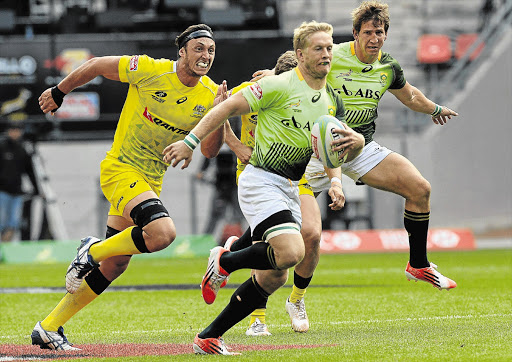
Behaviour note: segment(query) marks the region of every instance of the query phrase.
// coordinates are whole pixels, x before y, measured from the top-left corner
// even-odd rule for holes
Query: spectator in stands
[[[11,121],[8,125],[7,134],[7,138],[0,143],[0,223],[1,241],[11,241],[14,235],[20,228],[24,197],[31,195],[25,191],[22,186],[22,179],[24,175],[29,177],[34,194],[38,194],[38,187],[33,167],[31,156],[27,151],[23,143],[24,126],[19,122]]]
[[[240,175],[238,193],[241,208],[252,230],[253,245],[243,250],[232,252],[220,246],[211,250],[207,269],[201,285],[203,298],[207,304],[213,303],[219,289],[231,272],[241,269],[255,269],[255,275],[247,280],[236,290],[227,306],[213,322],[195,337],[193,346],[195,353],[231,355],[221,336],[250,313],[286,282],[289,268],[297,264],[304,256],[304,242],[300,233],[301,215],[298,185],[312,154],[310,123],[321,115],[330,114],[343,120],[344,113],[343,104],[338,94],[326,84],[326,77],[330,69],[332,57],[332,25],[325,23],[304,23],[295,30],[293,42],[298,61],[297,68],[246,87],[212,110],[191,132],[184,141],[173,144],[164,150],[166,159],[175,167],[183,160],[185,168],[191,161],[193,146],[224,123],[228,117],[258,111],[258,121],[254,150],[248,164]],[[363,146],[363,138],[350,130],[336,129],[342,136],[336,149],[343,148],[347,151]],[[355,136],[359,143],[347,136]]]
[[[326,81],[342,96],[346,111],[346,120],[348,125],[365,136],[365,145],[362,153],[353,160],[342,165],[342,171],[357,183],[394,193],[405,198],[404,225],[409,236],[410,254],[405,273],[409,280],[420,280],[430,283],[438,289],[450,289],[456,287],[456,283],[436,270],[437,266],[427,259],[427,237],[430,214],[430,184],[420,173],[412,163],[403,156],[384,147],[373,140],[376,126],[378,104],[386,89],[411,110],[431,115],[434,124],[443,125],[457,113],[447,107],[436,104],[425,96],[420,90],[408,83],[398,62],[388,54],[381,50],[386,39],[390,23],[388,5],[379,1],[365,1],[352,11],[354,41],[334,45],[332,66]],[[295,273],[302,273],[302,277],[312,276],[320,255],[313,253],[306,253],[304,259],[296,266]],[[306,177],[310,184],[318,177],[325,177],[322,164],[312,159],[306,170]],[[264,70],[254,73],[254,81],[266,75],[273,74],[273,71]],[[301,313],[302,319],[307,320],[305,309]],[[306,245],[307,251],[319,246]]]
[[[32,343],[43,348],[66,350],[76,350],[63,334],[62,325],[105,290],[113,280],[120,276],[127,268],[132,255],[159,251],[170,245],[176,237],[176,230],[172,219],[159,198],[164,175],[169,164],[162,160],[161,153],[167,145],[183,139],[213,105],[227,98],[226,82],[219,86],[207,76],[215,57],[216,47],[211,28],[204,24],[190,26],[176,38],[179,60],[154,59],[145,55],[125,56],[108,56],[91,59],[66,76],[58,85],[43,92],[39,98],[40,107],[43,112],[53,114],[60,106],[67,93],[101,75],[109,79],[129,83],[127,98],[120,116],[112,147],[101,164],[100,179],[102,189],[111,206],[108,217],[106,239],[102,241],[94,237],[87,237],[82,240],[76,257],[69,266],[66,276],[66,288],[68,292],[52,312],[42,321],[37,323],[32,333]],[[206,158],[216,156],[224,140],[224,129],[220,128],[210,135],[201,149]]]

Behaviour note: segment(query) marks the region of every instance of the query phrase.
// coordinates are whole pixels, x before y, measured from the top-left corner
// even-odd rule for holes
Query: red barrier
[[[339,253],[362,252],[409,251],[409,242],[407,232],[403,229],[391,229],[389,230],[345,231],[326,230],[322,232],[322,237],[320,247],[322,253]],[[472,231],[468,229],[444,229],[441,228],[429,230],[427,241],[427,247],[429,251],[436,250],[476,250],[476,243]]]

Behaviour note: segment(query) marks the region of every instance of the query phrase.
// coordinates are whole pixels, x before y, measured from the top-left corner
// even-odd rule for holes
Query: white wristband
[[[197,146],[200,142],[200,141],[197,136],[195,136],[191,131],[183,140],[186,145],[193,151]]]
[[[333,177],[333,179],[332,177],[330,181],[332,185],[333,182],[337,182],[341,185],[342,184],[341,179],[337,177]]]

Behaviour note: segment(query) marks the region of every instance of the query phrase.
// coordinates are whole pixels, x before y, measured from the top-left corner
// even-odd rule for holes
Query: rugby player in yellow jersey
[[[405,200],[404,225],[409,236],[410,254],[405,273],[407,279],[428,282],[440,290],[456,288],[456,283],[436,270],[437,266],[429,262],[427,256],[427,237],[430,212],[430,198],[431,186],[412,163],[403,156],[380,145],[372,139],[376,126],[378,104],[386,89],[411,110],[431,115],[435,124],[443,125],[458,113],[445,106],[440,106],[429,99],[418,89],[406,81],[402,69],[396,60],[381,50],[386,39],[390,23],[388,5],[379,1],[364,1],[352,13],[354,41],[334,45],[332,66],[326,82],[333,86],[342,97],[346,111],[346,121],[348,125],[365,136],[365,145],[361,154],[352,161],[342,164],[342,172],[357,182],[402,196]],[[321,182],[326,176],[319,161],[311,160],[306,171],[309,183],[313,185],[316,179]],[[308,264],[314,267],[314,253],[307,253],[300,266]],[[272,75],[273,71],[255,71],[253,80],[257,80],[266,75]],[[290,317],[297,320],[303,319],[305,312]]]
[[[249,163],[239,177],[238,195],[242,211],[252,230],[253,245],[240,251],[232,252],[220,246],[212,249],[205,274],[201,286],[203,298],[208,305],[214,302],[220,286],[232,272],[241,269],[255,269],[255,275],[244,282],[233,294],[228,305],[213,322],[195,337],[193,347],[197,354],[232,354],[225,345],[221,336],[245,317],[286,282],[289,268],[294,266],[304,258],[304,242],[300,233],[301,215],[298,184],[311,157],[311,124],[321,115],[330,114],[343,120],[344,110],[341,98],[326,83],[326,76],[330,68],[332,56],[332,25],[314,22],[301,24],[294,32],[294,48],[298,61],[298,66],[292,70],[273,77],[269,77],[242,90],[214,108],[184,139],[171,145],[164,150],[164,159],[174,167],[184,160],[182,168],[187,167],[192,160],[193,150],[206,136],[219,127],[230,117],[257,111],[258,115],[255,144]],[[358,146],[362,148],[363,142],[356,144],[353,139],[342,137],[333,149],[345,148],[346,152]],[[355,132],[344,128],[335,131],[345,136]]]
[[[321,234],[321,213],[316,198],[324,189],[312,188],[304,175],[299,182],[299,194],[302,219],[301,232],[306,247],[315,246],[314,250],[306,249],[306,254],[319,253],[319,245]],[[241,134],[240,141],[229,126],[226,130],[226,142],[238,157],[237,171],[237,182],[239,176],[248,162],[255,144],[255,130],[257,123],[257,113],[241,114]],[[312,278],[312,274],[307,274],[304,278],[301,270],[297,273],[299,264],[295,266],[292,296],[297,294],[296,298],[299,302],[299,306],[290,302],[286,304],[289,308],[303,310],[303,318],[295,322],[294,329],[300,330],[304,332],[308,330],[309,326],[303,298],[307,287]],[[341,168],[333,169],[325,168],[326,177],[330,180],[330,187],[326,187],[333,203],[328,206],[333,210],[339,210],[344,206],[345,200],[341,183]],[[271,334],[266,324],[266,302],[256,307],[250,316],[249,326],[245,335],[252,336],[265,336]],[[297,66],[297,60],[294,51],[287,51],[278,58],[274,71],[276,76]],[[240,238],[233,236],[226,241],[224,247],[231,251],[238,251],[253,244],[250,227]],[[228,93],[233,94],[252,84],[252,82],[245,82],[233,89]],[[351,160],[360,153],[351,151],[347,156],[347,160]],[[357,137],[362,144],[362,136],[354,133],[346,137]],[[316,265],[307,265],[307,272],[315,269]],[[307,257],[312,262],[318,263],[317,259],[313,257]]]
[[[178,50],[178,60],[154,59],[145,55],[100,57],[91,59],[72,72],[56,86],[43,92],[38,100],[43,113],[54,113],[62,103],[63,97],[74,89],[99,76],[129,84],[128,94],[120,116],[112,147],[101,164],[100,180],[103,193],[111,205],[108,215],[106,239],[102,241],[94,237],[84,238],[66,274],[66,288],[68,292],[52,312],[42,321],[37,323],[32,333],[32,343],[46,349],[75,350],[64,335],[62,325],[105,290],[113,280],[120,276],[127,268],[132,255],[159,251],[170,245],[176,237],[175,225],[159,198],[164,174],[169,165],[162,160],[161,153],[166,146],[183,139],[212,106],[227,98],[227,88],[225,82],[219,86],[206,76],[215,58],[215,43],[211,28],[203,23],[189,27],[175,39]],[[220,128],[211,134],[201,150],[206,157],[215,157],[224,141],[224,129]]]

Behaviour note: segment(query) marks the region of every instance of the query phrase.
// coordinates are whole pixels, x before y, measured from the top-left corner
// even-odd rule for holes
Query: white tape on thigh
[[[300,234],[300,227],[295,223],[285,223],[277,225],[276,225],[269,228],[263,235],[263,242],[264,240],[266,242],[272,238],[282,234]]]

